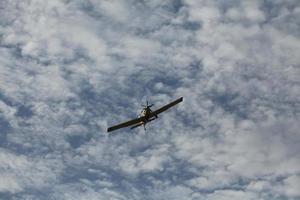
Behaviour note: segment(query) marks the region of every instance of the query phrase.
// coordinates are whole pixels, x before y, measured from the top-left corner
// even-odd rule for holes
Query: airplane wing
[[[139,117],[141,118],[138,118],[131,120],[128,121],[114,126],[108,128],[107,131],[108,132],[109,132],[122,128],[129,126],[134,125],[144,120],[144,117]]]
[[[183,97],[181,97],[176,100],[156,110],[151,113],[151,117],[152,117],[161,113],[165,111],[175,105],[183,101]]]

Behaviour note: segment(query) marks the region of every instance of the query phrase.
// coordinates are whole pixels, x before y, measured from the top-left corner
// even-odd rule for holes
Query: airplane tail
[[[144,129],[146,124],[146,123],[142,123],[135,125],[129,128],[132,129],[136,128],[143,125],[144,125]],[[149,123],[149,122],[154,120],[157,118],[152,118],[148,120],[147,123]]]

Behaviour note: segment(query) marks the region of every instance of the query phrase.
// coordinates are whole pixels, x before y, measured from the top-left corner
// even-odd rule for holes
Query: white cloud
[[[186,187],[180,186],[172,186],[174,187],[170,187],[164,190],[153,191],[153,199],[161,200],[164,199],[184,200],[191,199],[192,195],[192,190]]]
[[[254,194],[255,193],[241,191],[227,190],[219,190],[221,191],[217,191],[212,194],[208,195],[208,198],[206,199],[212,200],[216,199],[221,200],[227,200],[244,199],[250,200],[253,199],[257,199],[258,197],[258,195]]]
[[[17,177],[16,177],[12,175],[7,174],[3,174],[1,177],[0,186],[0,192],[7,192],[14,193],[22,191],[22,189],[18,182]]]
[[[171,159],[167,156],[168,152],[168,147],[167,145],[163,145],[161,146],[156,146],[155,149],[150,149],[146,151],[140,155],[136,157],[130,158],[126,158],[120,162],[120,169],[125,171],[126,172],[135,174],[143,172],[154,172],[163,170],[163,165],[169,161]]]
[[[46,194],[43,198],[70,199],[219,199],[298,198],[297,186],[300,171],[299,144],[299,56],[299,1],[205,1],[185,0],[140,2],[134,1],[74,1],[56,0],[49,2],[38,0],[23,1],[4,1],[0,3],[0,147],[0,193],[13,197],[40,198],[39,194]],[[105,132],[108,125],[137,116],[135,110],[147,99],[155,104],[155,108],[179,96],[185,97],[183,103],[159,117],[156,123],[150,123],[146,135],[140,128],[131,132],[125,129],[108,137]]]
[[[288,195],[286,196],[293,197],[299,197],[300,195],[299,188],[300,180],[300,176],[298,175],[293,175],[287,178],[283,181],[284,183],[285,193]]]
[[[16,155],[9,152],[1,148],[0,157],[1,162],[0,167],[1,176],[0,174],[0,192],[9,192],[13,194],[23,191],[27,189],[40,189],[46,187],[48,187],[56,182],[56,178],[57,174],[61,171],[61,166],[54,162],[49,159],[42,159],[44,160],[36,159],[34,160],[22,155]]]

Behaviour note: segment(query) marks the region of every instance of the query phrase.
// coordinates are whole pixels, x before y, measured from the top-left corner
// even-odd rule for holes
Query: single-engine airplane
[[[154,104],[148,105],[148,100],[146,106],[145,105],[141,105],[144,107],[141,112],[141,113],[138,118],[130,120],[126,122],[110,127],[107,130],[107,132],[109,132],[122,128],[130,126],[132,126],[131,129],[133,129],[135,128],[143,125],[145,131],[146,129],[145,125],[151,121],[152,121],[158,118],[158,114],[159,114],[174,106],[179,103],[183,101],[183,97],[181,97],[176,100],[154,111],[151,110],[151,108],[153,105]]]

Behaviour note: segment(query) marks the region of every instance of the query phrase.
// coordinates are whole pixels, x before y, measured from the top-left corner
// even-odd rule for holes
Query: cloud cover
[[[300,60],[298,54],[300,50],[300,4],[298,0],[280,1],[217,1],[196,0],[140,1],[55,0],[47,2],[40,0],[28,0],[24,1],[4,0],[0,2],[0,143],[0,198],[11,199],[217,199],[299,199],[300,169],[300,135],[299,131],[300,93]],[[147,99],[159,106],[179,96],[185,97],[183,103],[148,126],[147,134],[138,129],[132,132],[125,129],[112,136],[105,134],[108,125],[136,116],[141,103]]]

